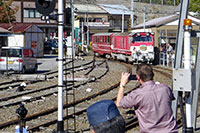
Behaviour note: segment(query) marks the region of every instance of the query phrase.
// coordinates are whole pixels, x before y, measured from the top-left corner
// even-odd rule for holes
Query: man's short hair
[[[118,116],[117,116],[114,118],[110,120],[94,126],[91,126],[91,130],[92,128],[95,132],[96,133],[125,133],[125,125],[126,125],[124,120],[122,116],[120,115]]]
[[[138,74],[142,81],[145,82],[151,80],[153,80],[154,75],[153,70],[151,66],[152,65],[146,64],[138,64],[136,70],[136,74]]]
[[[97,102],[91,105],[87,110],[87,115],[89,123],[91,127],[95,132],[96,133],[103,133],[101,132],[108,133],[121,133],[125,132],[125,122],[122,116],[121,116],[119,111],[115,103],[111,100],[104,100]]]

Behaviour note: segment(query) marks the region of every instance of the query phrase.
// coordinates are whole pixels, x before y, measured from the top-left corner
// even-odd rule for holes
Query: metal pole
[[[84,22],[82,22],[82,50],[83,52],[84,40]]]
[[[144,27],[144,33],[145,31],[146,19],[146,7],[144,7],[144,25],[143,29]]]
[[[190,39],[191,35],[189,30],[187,29],[185,29],[184,36],[184,68],[187,69],[191,69],[191,62],[190,47]],[[192,99],[191,94],[190,92],[186,92],[186,128],[187,126],[186,132],[189,131],[193,131],[192,126]]]
[[[124,31],[124,13],[123,11],[122,18],[122,34]]]
[[[165,33],[166,41],[166,63],[168,64],[166,64],[168,68],[169,64],[169,59],[168,46],[168,42],[169,44],[168,40],[168,36],[167,29],[165,29]]]
[[[63,0],[58,0],[58,116],[57,129],[58,133],[60,133],[64,131],[63,114],[63,26],[64,22],[63,7]]]
[[[133,29],[134,21],[134,0],[131,0],[131,29]]]
[[[189,0],[183,0],[182,2],[181,0],[181,5],[180,12],[179,21],[178,30],[176,42],[175,55],[174,68],[181,68],[182,64],[182,58],[183,42],[184,31],[183,26],[184,20],[187,16],[188,10]],[[177,114],[178,98],[178,91],[173,91],[174,97],[175,95],[176,100],[172,101],[172,106],[174,117],[177,118]]]
[[[89,39],[89,24],[88,21],[89,23],[88,12],[88,0],[87,1],[87,43],[86,52],[88,53]]]
[[[72,56],[75,57],[75,53],[74,42],[74,0],[72,0],[71,5],[71,15],[72,19],[71,17],[72,23]]]

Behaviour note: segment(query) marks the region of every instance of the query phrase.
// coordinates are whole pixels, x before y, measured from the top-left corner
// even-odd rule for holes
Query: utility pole
[[[23,0],[21,0],[21,23],[25,22],[23,21],[24,19],[24,7],[23,2],[24,4]]]
[[[131,0],[131,29],[133,29],[134,21],[134,0]]]
[[[144,32],[145,32],[146,19],[146,7],[144,7],[144,26],[143,24]]]
[[[88,12],[88,0],[87,1],[87,47],[89,46],[89,24],[88,21],[89,23]],[[86,52],[88,52],[88,48],[87,49],[86,47]]]
[[[63,4],[63,0],[58,0],[58,114],[57,129],[58,133],[62,133],[64,130],[63,113],[63,27],[64,23],[63,6],[64,8]]]
[[[81,29],[82,33],[82,50],[83,52],[84,40],[84,22],[82,22],[82,29],[81,27],[82,31]]]
[[[71,19],[72,23],[71,21],[72,27],[72,57],[76,56],[75,55],[74,41],[74,0],[71,0]]]
[[[123,34],[124,30],[124,13],[123,11],[122,18],[122,31],[121,31]]]

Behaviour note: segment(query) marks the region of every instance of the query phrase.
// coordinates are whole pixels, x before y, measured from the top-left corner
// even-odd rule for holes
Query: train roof
[[[131,34],[128,32],[124,32],[122,33],[114,33],[113,36],[127,36]]]
[[[114,34],[112,33],[97,33],[92,36],[108,36]]]
[[[155,34],[152,32],[133,32],[128,35],[133,35],[139,33],[144,33]]]

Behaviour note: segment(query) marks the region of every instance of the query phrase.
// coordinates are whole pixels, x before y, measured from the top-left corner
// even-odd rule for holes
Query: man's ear
[[[92,128],[91,131],[92,133],[96,133],[95,132]]]

